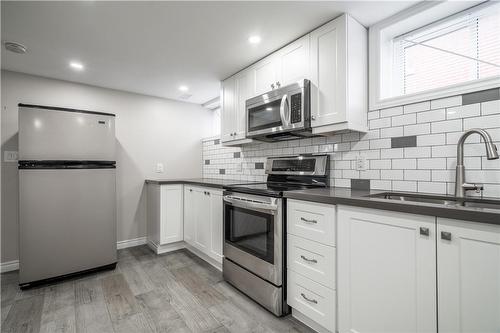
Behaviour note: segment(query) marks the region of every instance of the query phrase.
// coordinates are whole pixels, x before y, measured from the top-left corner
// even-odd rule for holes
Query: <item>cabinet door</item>
[[[417,215],[338,205],[338,224],[337,257],[339,332],[437,332],[436,316],[436,234],[435,217]]]
[[[194,244],[195,223],[196,213],[195,197],[193,188],[189,187],[185,187],[184,190],[184,240],[188,243],[192,245]]]
[[[161,185],[161,214],[160,237],[160,244],[167,244],[183,240],[183,194],[182,185]]]
[[[438,270],[438,296],[439,332],[500,332],[500,226],[461,221],[443,218],[438,218],[437,266]]]
[[[208,193],[205,189],[201,188],[196,188],[194,191],[195,201],[194,199],[195,205],[196,216],[195,229],[195,246],[201,251],[205,253],[209,253],[210,243],[210,197],[206,194]]]
[[[218,191],[210,191],[210,232],[211,238],[210,245],[210,256],[216,260],[220,263],[222,263],[223,251],[223,207],[222,192]]]
[[[312,127],[335,124],[346,121],[346,69],[347,65],[346,52],[346,17],[345,15],[310,33],[310,44],[311,92],[311,120]]]
[[[237,131],[236,104],[236,82],[233,76],[227,79],[222,82],[221,97],[222,104],[221,113],[221,138],[222,142],[225,142],[234,140],[234,135]]]
[[[272,84],[276,89],[276,84],[279,79],[278,75],[278,71],[279,67],[277,62],[278,58],[274,55],[266,58],[260,61],[251,68],[253,72],[255,80],[255,94],[257,95],[265,93],[273,89]]]
[[[279,75],[279,83],[283,86],[305,79],[310,79],[309,69],[310,35],[306,35],[280,50],[278,54],[279,60],[278,64],[279,68],[278,77]]]
[[[249,70],[245,70],[235,76],[236,86],[236,108],[235,112],[236,134],[232,139],[244,139],[246,135],[246,100],[254,96],[255,94],[255,77],[253,71]]]

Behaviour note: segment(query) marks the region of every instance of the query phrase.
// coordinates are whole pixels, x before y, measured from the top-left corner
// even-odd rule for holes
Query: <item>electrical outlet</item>
[[[366,171],[367,167],[367,162],[366,157],[362,155],[358,155],[357,157],[356,155],[355,165],[355,169],[358,171]]]
[[[163,163],[157,163],[156,166],[156,172],[159,173],[163,173],[164,171],[164,167]]]
[[[18,152],[16,151],[4,151],[4,162],[17,162],[18,160]]]

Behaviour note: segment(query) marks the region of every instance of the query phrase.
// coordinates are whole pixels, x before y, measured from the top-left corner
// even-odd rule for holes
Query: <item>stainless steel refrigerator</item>
[[[43,282],[83,272],[107,268],[114,268],[117,260],[116,241],[116,208],[115,115],[105,113],[35,105],[19,104],[19,211],[20,233],[19,251],[20,257],[20,287],[25,288]]]

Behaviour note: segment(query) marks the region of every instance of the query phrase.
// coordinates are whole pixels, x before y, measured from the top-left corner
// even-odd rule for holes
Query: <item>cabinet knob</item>
[[[420,235],[427,236],[429,236],[429,228],[425,227],[420,227]]]
[[[441,231],[441,239],[451,241],[452,237],[452,236],[451,232],[449,232]]]

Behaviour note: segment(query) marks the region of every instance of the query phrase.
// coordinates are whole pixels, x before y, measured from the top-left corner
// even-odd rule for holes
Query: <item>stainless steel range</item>
[[[223,273],[224,279],[256,301],[277,316],[289,314],[289,308],[286,303],[286,268],[285,217],[285,204],[282,192],[313,187],[327,187],[328,169],[328,155],[303,155],[290,157],[268,158],[266,165],[267,182],[259,184],[237,185],[228,187],[224,194],[224,250]]]

